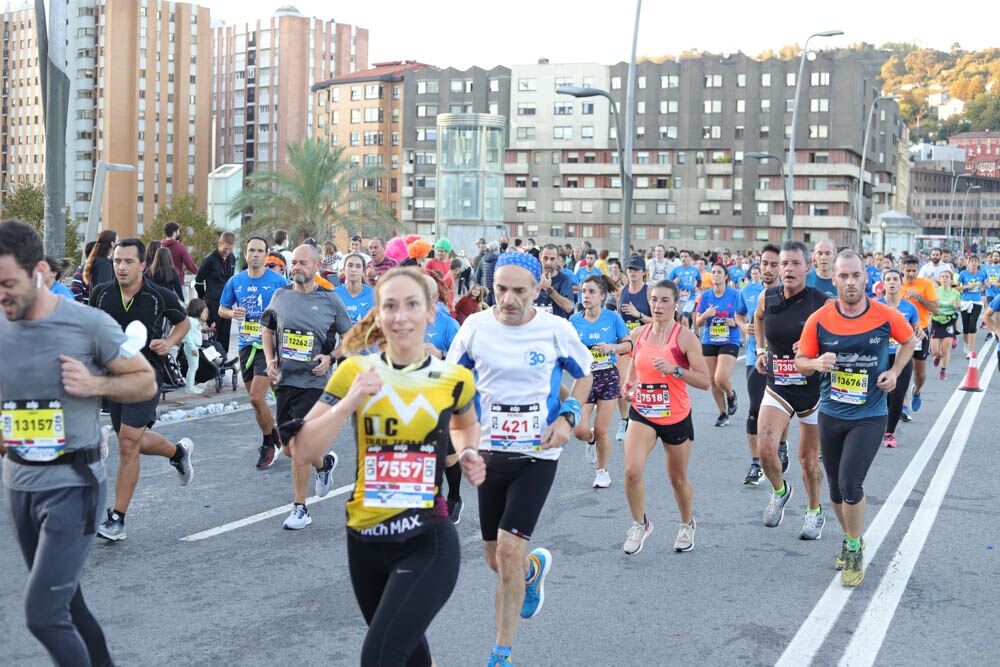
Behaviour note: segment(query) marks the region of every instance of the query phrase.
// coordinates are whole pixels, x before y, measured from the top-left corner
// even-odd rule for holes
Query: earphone
[[[43,281],[42,276],[40,272],[36,271],[35,273],[36,279],[36,289],[41,289],[43,286]]]

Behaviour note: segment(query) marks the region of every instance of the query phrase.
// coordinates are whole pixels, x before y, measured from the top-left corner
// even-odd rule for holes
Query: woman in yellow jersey
[[[361,665],[433,665],[425,631],[449,597],[457,580],[460,556],[457,536],[440,490],[449,444],[453,445],[468,481],[478,487],[485,478],[485,464],[478,454],[479,422],[473,403],[475,388],[470,370],[429,356],[424,349],[424,332],[434,319],[436,299],[419,270],[391,269],[376,284],[376,306],[346,335],[342,348],[350,355],[377,347],[379,352],[349,357],[338,366],[323,395],[304,420],[282,425],[283,440],[290,443],[294,461],[313,460],[350,419],[357,441],[356,483],[347,505],[347,549],[352,583],[360,609],[369,627],[362,649]]]

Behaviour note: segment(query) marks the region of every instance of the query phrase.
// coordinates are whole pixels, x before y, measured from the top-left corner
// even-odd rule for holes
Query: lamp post
[[[864,173],[868,145],[875,111],[879,101],[894,100],[900,99],[898,95],[885,95],[875,98],[872,102],[867,121],[866,130],[864,136],[861,154],[861,160],[859,170],[858,205],[858,221],[857,225],[858,237],[858,248],[862,255],[864,253],[863,240],[864,210]]]
[[[784,241],[789,241],[793,240],[793,212],[791,206],[791,202],[790,185],[785,179],[783,162],[780,156],[773,153],[755,152],[747,152],[743,157],[764,161],[771,159],[775,160],[779,166],[779,171],[782,181],[786,223],[784,237]]]
[[[981,187],[977,185],[969,185],[966,190],[963,205],[961,220],[961,241],[960,252],[965,253],[966,244],[965,241],[965,227],[964,223],[966,208],[968,201],[968,196],[971,191],[981,191]]]
[[[829,30],[811,34],[805,41],[800,59],[798,74],[796,81],[788,156],[786,205],[790,209],[787,233],[787,240],[791,240],[791,217],[793,213],[794,200],[793,196],[794,188],[794,171],[797,121],[801,90],[808,50],[809,41],[816,37],[831,37],[845,34],[840,30]]]
[[[881,222],[881,252],[883,257],[885,256],[886,242],[886,231],[887,225],[884,219]]]
[[[616,134],[616,143],[618,155],[618,162],[621,184],[622,214],[622,250],[621,261],[628,262],[631,231],[631,193],[632,187],[631,170],[626,171],[626,160],[623,152],[621,120],[613,97],[610,92],[600,89],[572,86],[559,86],[555,92],[579,98],[595,97],[599,96],[608,99],[615,120]]]
[[[965,173],[961,174],[953,175],[949,211],[947,234],[946,242],[950,247],[951,245],[953,229],[953,221],[955,197],[958,181],[964,178],[971,178],[972,174]]]

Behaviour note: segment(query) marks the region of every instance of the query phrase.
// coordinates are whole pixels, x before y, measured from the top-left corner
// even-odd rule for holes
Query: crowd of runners
[[[352,466],[355,481],[347,505],[347,557],[357,602],[369,629],[359,658],[362,665],[433,665],[425,632],[456,586],[460,561],[457,531],[463,513],[462,478],[477,491],[480,532],[488,566],[496,573],[496,634],[487,665],[512,664],[511,649],[518,623],[541,612],[554,553],[531,543],[566,444],[578,441],[594,471],[595,490],[623,484],[624,555],[637,556],[654,527],[646,511],[644,467],[658,440],[663,445],[679,522],[672,550],[687,553],[695,547],[694,489],[687,472],[695,438],[690,391],[709,391],[719,412],[713,426],[724,430],[745,400],[749,467],[741,483],[771,485],[760,519],[765,527],[780,526],[797,482],[789,479],[789,424],[799,419],[797,454],[805,498],[800,539],[821,540],[825,526],[823,484],[841,533],[835,563],[845,587],[864,580],[865,477],[880,447],[897,447],[896,425],[920,410],[929,357],[943,381],[962,330],[965,357],[973,355],[979,323],[1000,337],[1000,253],[952,258],[935,249],[928,258],[861,255],[825,239],[810,247],[796,241],[744,251],[695,252],[659,246],[618,260],[588,245],[545,245],[504,237],[459,251],[446,239],[352,237],[346,252],[309,238],[292,248],[284,231],[272,237],[220,235],[217,249],[196,266],[171,222],[153,255],[141,241],[102,232],[66,291],[36,232],[27,223],[0,222],[0,346],[25,351],[0,365],[4,491],[9,520],[29,570],[25,607],[28,627],[58,665],[113,665],[101,627],[84,602],[79,576],[95,539],[125,540],[128,508],[138,482],[141,455],[166,457],[182,486],[194,479],[195,444],[189,437],[172,444],[153,430],[161,387],[176,356],[188,368],[184,392],[202,393],[197,374],[204,364],[235,364],[246,386],[260,438],[255,467],[268,468],[281,453],[291,459],[293,508],[282,528],[302,530],[312,522],[306,502],[311,483],[320,498],[331,491],[338,461]],[[107,502],[107,454],[114,434],[119,451],[113,502]],[[329,444],[349,425],[355,451],[332,451]],[[624,449],[624,467],[616,474],[608,463],[616,440]],[[735,364],[745,355],[745,384],[732,382]],[[192,272],[197,295],[184,300],[185,271]],[[101,427],[102,407],[112,423]]]

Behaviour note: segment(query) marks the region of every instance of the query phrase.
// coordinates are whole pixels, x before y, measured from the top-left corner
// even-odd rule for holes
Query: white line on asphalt
[[[213,528],[180,538],[180,541],[193,542],[203,540],[241,528],[291,511],[293,504],[287,504],[282,506]],[[354,484],[348,484],[334,490],[324,497],[314,496],[307,499],[307,504],[313,504],[348,492],[354,488]]]
[[[983,393],[974,394],[968,404],[910,525],[886,570],[840,662],[840,666],[872,666],[876,660],[891,622],[933,525],[969,438],[973,423],[983,401],[997,363],[997,358],[991,354],[985,373],[980,378]]]
[[[865,533],[866,549],[866,561],[870,563],[877,553],[879,547],[910,496],[926,466],[943,436],[966,393],[956,389],[928,433],[924,441]],[[837,573],[775,665],[777,667],[797,667],[810,664],[836,622],[848,600],[852,589],[841,586]],[[983,359],[992,351],[992,344],[983,350]]]

